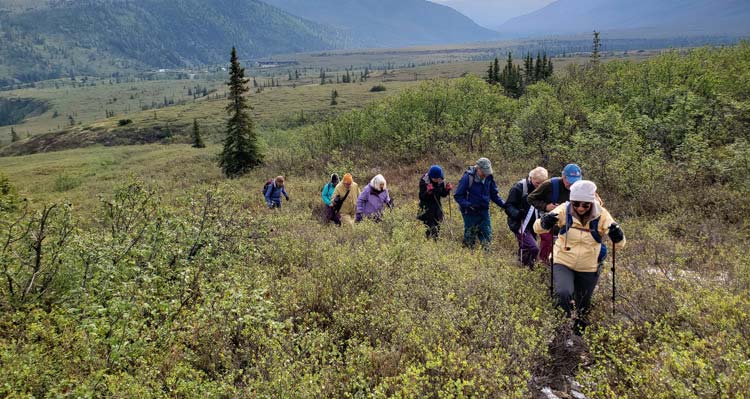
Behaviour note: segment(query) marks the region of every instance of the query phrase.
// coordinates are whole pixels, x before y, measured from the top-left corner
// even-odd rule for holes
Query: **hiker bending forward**
[[[537,258],[539,253],[539,249],[537,245],[537,236],[533,229],[533,225],[539,215],[539,211],[528,203],[527,199],[528,195],[548,179],[548,171],[542,167],[538,167],[530,171],[527,178],[521,180],[511,187],[506,202],[505,212],[507,216],[507,222],[510,229],[516,236],[519,248],[518,251],[518,258],[522,264],[529,267],[533,267]]]
[[[289,202],[289,196],[285,189],[285,180],[283,176],[277,176],[272,183],[268,185],[264,196],[266,201],[267,206],[272,209],[281,207],[281,198],[282,194]]]
[[[444,182],[444,176],[442,168],[437,165],[432,165],[428,171],[419,181],[419,203],[420,211],[418,218],[427,226],[426,235],[427,238],[437,239],[440,231],[440,225],[445,217],[442,208],[441,198],[447,197],[452,189],[452,184]]]
[[[485,249],[489,249],[492,233],[489,207],[491,201],[500,207],[505,209],[505,205],[499,194],[497,186],[493,178],[493,173],[490,160],[486,158],[480,158],[475,166],[470,167],[464,174],[459,183],[454,196],[455,200],[459,204],[464,222],[464,245],[470,248],[474,247],[477,237]]]
[[[562,176],[553,178],[546,181],[541,184],[532,192],[528,195],[528,199],[529,204],[536,208],[542,215],[553,210],[560,204],[567,202],[569,199],[570,189],[571,185],[582,178],[582,173],[580,167],[575,164],[567,164],[562,172]],[[540,234],[540,244],[539,259],[546,264],[549,264],[549,257],[552,251],[553,241],[553,232],[545,233]]]
[[[341,224],[337,213],[335,212],[333,199],[334,193],[336,187],[339,182],[339,178],[337,174],[333,173],[330,178],[330,181],[324,185],[321,191],[321,196],[322,200],[325,205],[325,215],[326,221],[332,222],[336,224]]]
[[[596,186],[592,181],[580,180],[571,186],[570,201],[562,204],[535,222],[534,229],[537,233],[547,232],[557,226],[560,230],[552,252],[554,263],[552,267],[554,291],[557,306],[563,309],[569,318],[575,309],[577,315],[573,331],[580,335],[587,325],[586,317],[591,305],[591,298],[600,274],[600,265],[607,253],[602,238],[607,234],[618,250],[625,246],[625,239],[623,231],[615,222],[607,210],[602,207],[596,197]]]
[[[335,212],[338,213],[341,223],[352,226],[354,225],[357,207],[357,199],[360,194],[359,186],[354,182],[351,173],[347,173],[343,176],[342,180],[336,187],[333,194],[333,200]]]
[[[377,174],[361,192],[357,200],[356,215],[356,222],[361,222],[365,216],[377,222],[381,220],[384,210],[386,206],[392,207],[392,200],[387,189],[385,178],[381,174]]]

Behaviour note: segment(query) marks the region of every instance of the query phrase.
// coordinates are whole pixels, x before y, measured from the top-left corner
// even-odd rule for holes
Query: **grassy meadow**
[[[62,131],[117,130],[119,120],[129,119],[134,122],[123,130],[139,129],[146,130],[156,127],[174,129],[182,134],[195,117],[209,127],[208,134],[218,134],[222,128],[226,75],[213,69],[147,74],[148,79],[131,77],[113,78],[78,77],[75,81],[62,79],[37,83],[32,87],[0,92],[0,99],[33,99],[46,105],[46,110],[41,114],[28,117],[19,124],[0,126],[0,143],[10,143],[11,127],[23,138],[45,133]],[[340,52],[278,56],[280,60],[294,60],[297,65],[268,68],[247,68],[252,90],[251,102],[255,109],[254,116],[260,125],[295,124],[307,117],[318,120],[337,111],[360,107],[378,98],[397,92],[422,80],[455,78],[465,74],[486,75],[488,61],[466,61],[467,55],[462,53],[454,58],[441,58],[441,52],[459,50],[441,47],[414,49],[422,58],[416,58],[408,51],[392,51],[394,59],[384,58],[388,51],[374,50],[354,53]],[[623,58],[636,61],[646,59],[659,51],[648,51],[604,55],[605,60]],[[559,74],[564,74],[568,66],[585,62],[585,56],[555,58],[555,66]],[[342,79],[349,67],[356,83],[336,83],[337,76]],[[360,81],[359,76],[366,66],[374,64],[367,81]],[[320,68],[325,69],[327,78],[334,84],[320,85]],[[338,106],[330,106],[331,90],[339,92]],[[387,92],[370,92],[371,87],[384,83]],[[404,68],[405,64],[416,63],[420,66]],[[253,77],[262,91],[252,85]],[[271,88],[271,79],[278,83]],[[392,69],[384,70],[387,65],[393,65]],[[288,80],[291,72],[294,79]]]
[[[146,145],[90,146],[0,159],[0,397],[281,397],[516,398],[541,397],[541,388],[549,386],[561,396],[577,391],[589,398],[743,398],[750,389],[750,296],[750,257],[747,253],[750,185],[745,181],[750,158],[749,132],[750,46],[745,42],[736,46],[667,52],[647,59],[615,59],[599,65],[555,62],[556,76],[529,86],[518,100],[481,80],[487,62],[440,64],[375,73],[366,83],[273,87],[249,94],[266,163],[238,179],[223,179],[216,163],[226,101],[219,98],[124,114],[137,129],[168,125],[185,131],[197,117],[209,140],[207,148],[197,150],[178,140]],[[629,244],[617,256],[617,305],[612,314],[612,258],[608,259],[595,294],[590,327],[581,339],[570,335],[569,322],[551,305],[544,266],[529,270],[516,263],[516,244],[501,209],[492,207],[493,242],[488,252],[462,247],[463,224],[455,202],[443,202],[446,218],[439,241],[427,241],[417,215],[418,178],[434,163],[440,163],[453,184],[480,155],[491,158],[502,196],[532,168],[543,162],[554,176],[571,160],[580,164],[586,178],[596,182],[606,207],[623,226]],[[331,172],[352,172],[361,186],[377,173],[385,175],[396,206],[380,224],[366,221],[349,230],[319,223],[320,190]],[[291,199],[278,210],[267,210],[260,192],[265,179],[283,173]],[[92,112],[90,120],[67,132],[118,130],[120,114],[104,119]],[[79,92],[102,92],[86,101],[96,105],[118,85],[98,85]],[[150,95],[156,99],[193,81],[167,81]],[[331,89],[339,91],[338,105],[330,106]],[[375,84],[385,84],[386,92],[369,92]],[[39,134],[51,120],[41,116]]]

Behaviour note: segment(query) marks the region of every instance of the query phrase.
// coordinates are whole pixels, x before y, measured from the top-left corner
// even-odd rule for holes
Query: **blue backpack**
[[[603,262],[607,255],[607,249],[606,245],[602,242],[602,238],[598,230],[599,216],[597,218],[589,222],[589,229],[578,228],[576,227],[575,229],[581,230],[589,232],[597,243],[601,244],[601,247],[599,255],[597,259],[597,263]],[[572,227],[573,219],[572,221],[571,206],[569,201],[566,207],[566,222],[565,226],[560,229],[559,234],[564,235]]]
[[[559,200],[560,194],[560,186],[562,182],[562,178],[558,177],[555,177],[551,179],[550,180],[552,186],[552,190],[551,203],[557,204]]]

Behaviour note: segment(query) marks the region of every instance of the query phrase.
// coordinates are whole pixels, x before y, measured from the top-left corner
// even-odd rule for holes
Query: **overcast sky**
[[[435,3],[443,4],[451,7],[466,15],[479,24],[489,28],[495,28],[499,26],[508,19],[534,11],[554,1],[555,0],[429,0]]]

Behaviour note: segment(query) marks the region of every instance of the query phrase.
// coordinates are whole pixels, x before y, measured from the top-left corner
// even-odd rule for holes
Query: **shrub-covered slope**
[[[212,152],[188,148],[138,159],[139,166],[83,175],[76,188],[59,182],[60,204],[53,206],[20,200],[62,166],[90,162],[77,156],[56,165],[42,162],[47,156],[63,157],[65,152],[17,158],[10,181],[0,178],[0,380],[1,396],[234,397],[534,397],[544,384],[568,392],[571,375],[582,385],[579,389],[590,398],[704,398],[741,397],[749,391],[750,259],[747,254],[750,187],[744,182],[750,151],[747,141],[750,48],[746,43],[732,48],[697,50],[688,54],[669,53],[641,64],[621,63],[574,68],[564,77],[530,87],[520,100],[511,100],[478,78],[436,81],[318,126],[274,133],[267,166],[243,178],[220,183]],[[499,213],[493,213],[494,240],[489,252],[461,248],[461,221],[454,204],[446,204],[448,217],[440,241],[426,241],[416,215],[417,180],[432,162],[442,163],[452,182],[480,154],[491,158],[502,192],[545,159],[553,175],[569,160],[581,164],[585,177],[597,183],[606,206],[621,223],[629,240],[626,249],[617,252],[617,304],[612,314],[610,257],[595,293],[591,328],[568,351],[566,323],[548,300],[546,268],[529,271],[514,264],[515,241]],[[360,184],[382,171],[398,205],[380,224],[365,221],[351,230],[319,225],[312,215],[328,173],[352,171]],[[292,199],[277,211],[266,210],[258,191],[266,177],[284,173]],[[94,186],[119,181],[115,191],[95,200]],[[62,200],[72,192],[89,195],[73,205]],[[151,184],[125,179],[134,171]],[[105,163],[97,157],[90,167],[98,171]]]

